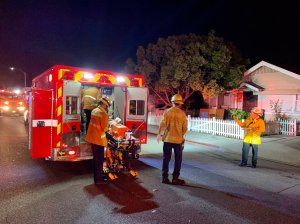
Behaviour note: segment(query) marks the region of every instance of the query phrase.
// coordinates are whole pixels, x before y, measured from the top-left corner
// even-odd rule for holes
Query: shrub
[[[237,117],[239,120],[246,119],[250,117],[250,113],[248,112],[246,112],[242,110],[237,109],[235,110],[229,110],[232,117]]]
[[[290,118],[290,116],[289,116],[284,113],[282,113],[282,108],[279,102],[279,98],[277,101],[270,100],[270,107],[272,111],[273,116],[275,121],[278,121],[279,119],[284,120],[289,120]]]

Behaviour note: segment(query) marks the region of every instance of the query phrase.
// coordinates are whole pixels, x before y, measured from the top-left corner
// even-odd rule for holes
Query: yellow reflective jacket
[[[91,87],[89,88],[84,90],[83,93],[82,99],[83,109],[93,110],[93,109],[97,107],[97,102],[101,99],[101,95],[96,87]]]
[[[171,143],[181,144],[184,140],[184,137],[183,137],[187,130],[187,120],[186,115],[184,111],[177,107],[172,107],[164,111],[162,120],[159,127],[159,132],[160,134],[163,129],[164,131],[164,135],[163,133],[162,141],[166,142]]]
[[[245,128],[246,133],[243,141],[246,143],[255,144],[261,144],[261,135],[265,130],[265,124],[264,120],[259,117],[255,119],[249,118],[244,121],[246,122],[237,121],[237,123],[240,127]]]
[[[86,137],[86,141],[91,143],[94,144],[102,146],[107,146],[106,132],[108,131],[109,122],[108,121],[108,115],[104,108],[100,106],[92,110],[90,123]]]

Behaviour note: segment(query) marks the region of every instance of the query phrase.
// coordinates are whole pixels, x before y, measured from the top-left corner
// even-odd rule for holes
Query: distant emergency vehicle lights
[[[13,91],[15,92],[13,93],[20,94],[21,90],[20,92],[20,89],[17,89]]]
[[[16,108],[20,111],[24,111],[25,109],[25,107],[24,106],[20,106]]]

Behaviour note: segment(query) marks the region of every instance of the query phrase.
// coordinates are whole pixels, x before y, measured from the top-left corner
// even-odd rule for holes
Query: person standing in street
[[[95,87],[91,87],[87,89],[86,89],[83,91],[82,102],[83,109],[86,117],[86,125],[85,130],[86,128],[86,134],[88,131],[89,125],[91,117],[91,113],[93,109],[97,107],[97,102],[99,102],[101,95],[99,89]]]
[[[171,183],[168,177],[169,167],[169,163],[171,159],[172,153],[172,149],[174,149],[175,158],[173,174],[172,184],[177,185],[181,185],[185,184],[185,180],[179,179],[181,167],[184,138],[184,136],[187,131],[187,120],[185,112],[180,108],[183,104],[183,100],[181,95],[175,94],[171,99],[172,107],[164,111],[162,120],[159,126],[157,137],[157,142],[163,141],[163,153],[162,176],[162,183],[167,184]],[[161,134],[164,130],[163,135]]]
[[[99,101],[99,106],[92,111],[91,116],[90,126],[87,133],[86,137],[86,141],[91,143],[93,153],[94,171],[94,181],[96,185],[105,183],[107,180],[103,174],[104,152],[104,148],[107,144],[106,132],[108,131],[109,127],[108,109],[112,103],[108,97],[104,97]]]
[[[258,154],[258,147],[261,143],[261,135],[265,130],[265,123],[263,119],[262,118],[262,109],[257,107],[253,107],[251,111],[250,118],[246,119],[245,122],[241,122],[237,117],[234,117],[234,119],[240,127],[245,128],[245,136],[243,141],[242,156],[242,161],[240,165],[241,167],[247,166],[249,150],[251,146],[252,150],[252,168],[256,168],[257,164]]]

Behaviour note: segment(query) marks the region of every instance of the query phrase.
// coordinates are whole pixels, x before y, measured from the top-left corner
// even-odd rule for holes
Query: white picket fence
[[[279,130],[281,135],[296,136],[297,134],[297,120],[279,120],[280,126]]]
[[[193,117],[187,116],[188,124],[188,130],[191,131],[211,134],[240,139],[243,139],[244,135],[244,130],[240,127],[232,120],[226,120],[211,118],[203,118]],[[297,134],[297,120],[279,120],[280,128],[279,133],[283,135],[296,136]],[[162,118],[162,114],[153,113],[149,112],[148,117],[148,125],[159,125]]]
[[[236,122],[232,120],[224,120],[213,118],[196,118],[198,117],[193,118],[189,116],[188,117],[188,131],[192,131],[217,135],[234,138],[241,139],[244,137],[244,129],[243,129],[239,126],[238,126]]]

